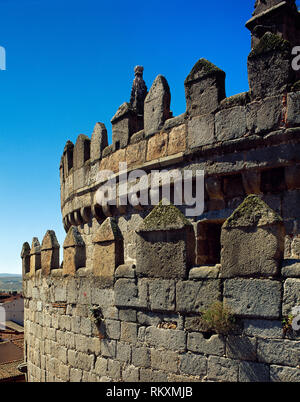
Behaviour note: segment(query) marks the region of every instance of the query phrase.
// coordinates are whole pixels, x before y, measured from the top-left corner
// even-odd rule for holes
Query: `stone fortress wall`
[[[75,144],[68,141],[63,152],[60,167],[62,218],[67,235],[63,245],[63,262],[59,257],[60,246],[53,231],[48,231],[41,243],[34,237],[31,245],[24,243],[21,255],[23,266],[23,284],[25,303],[25,356],[29,381],[240,381],[300,381],[300,349],[299,334],[291,329],[290,323],[283,329],[282,322],[300,302],[300,88],[299,73],[292,69],[292,48],[300,44],[300,16],[294,1],[265,0],[256,2],[253,17],[245,24],[251,32],[252,48],[248,58],[249,91],[227,98],[225,92],[225,73],[207,60],[199,59],[184,82],[187,108],[184,114],[173,117],[170,108],[170,90],[166,79],[159,74],[148,92],[143,79],[143,67],[136,67],[130,102],[122,104],[112,120],[112,144],[108,145],[107,131],[103,123],[97,123],[91,137],[80,134]],[[155,207],[97,204],[96,192],[101,184],[98,173],[106,169],[115,172],[116,181],[120,179],[119,162],[126,162],[129,170],[142,169],[150,174],[153,169],[205,171],[205,209],[202,215],[191,218],[184,216],[185,208],[159,204]],[[202,313],[217,301],[228,308],[236,323],[225,330],[220,327],[209,328],[204,325]]]

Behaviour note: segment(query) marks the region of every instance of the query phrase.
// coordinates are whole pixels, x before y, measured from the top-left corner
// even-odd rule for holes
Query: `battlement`
[[[107,130],[103,123],[96,123],[91,138],[81,133],[74,144],[67,140],[60,163],[61,207],[66,237],[61,247],[54,232],[49,229],[41,242],[34,236],[31,246],[26,241],[21,251],[25,304],[25,356],[30,380],[35,381],[270,381],[299,380],[299,333],[293,330],[288,319],[292,309],[299,305],[300,257],[300,108],[299,73],[292,68],[292,47],[300,44],[299,13],[293,0],[257,0],[253,16],[247,23],[252,39],[252,48],[248,58],[249,91],[226,98],[224,71],[203,58],[198,61],[184,81],[186,104],[186,112],[175,118],[170,110],[171,92],[166,78],[159,74],[149,89],[143,79],[143,67],[137,65],[129,102],[122,103],[112,119],[112,144],[108,144]],[[204,171],[204,209],[193,217],[185,213],[187,205],[177,205],[171,195],[165,201],[161,180],[157,185],[158,202],[154,205],[143,204],[138,197],[136,204],[111,203],[113,197],[100,204],[97,192],[108,180],[103,171],[111,171],[120,192],[124,172],[119,170],[119,163],[126,163],[128,173],[138,170],[145,172],[147,179],[140,188],[151,198],[150,176],[153,170],[192,172],[190,189],[195,190],[198,171]],[[204,322],[205,313],[213,305],[216,310],[208,314],[222,314],[218,327]],[[121,195],[129,198],[142,178],[137,178]],[[229,325],[229,312],[236,325]]]
[[[67,231],[70,226],[89,222],[94,217],[101,220],[108,214],[117,214],[121,211],[111,211],[109,207],[104,210],[95,200],[95,193],[100,184],[98,177],[99,171],[108,170],[118,173],[120,162],[126,162],[129,171],[135,169],[151,170],[158,166],[168,169],[175,166],[185,168],[206,157],[207,163],[201,163],[207,177],[213,176],[223,180],[222,176],[250,170],[248,161],[228,165],[227,160],[232,158],[234,153],[252,149],[261,150],[274,144],[285,143],[295,140],[295,128],[300,127],[297,112],[299,104],[299,95],[297,83],[300,79],[299,72],[292,70],[292,49],[300,38],[299,14],[293,1],[289,2],[271,1],[267,3],[257,2],[253,18],[246,24],[252,35],[252,48],[248,58],[249,91],[227,98],[225,92],[225,73],[206,59],[200,59],[194,66],[184,82],[186,99],[186,112],[179,116],[173,117],[170,108],[171,92],[166,78],[160,75],[154,81],[149,91],[143,79],[143,68],[139,65],[135,70],[136,77],[133,84],[130,101],[121,105],[112,120],[112,144],[108,145],[107,131],[103,123],[97,123],[90,140],[87,136],[79,135],[75,145],[68,141],[64,150],[60,165],[61,189],[61,204],[64,226]]]

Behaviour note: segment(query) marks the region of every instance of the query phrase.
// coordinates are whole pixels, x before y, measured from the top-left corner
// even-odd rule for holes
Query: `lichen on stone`
[[[154,208],[144,220],[142,224],[139,229],[139,231],[153,231],[178,229],[182,229],[184,226],[191,225],[191,223],[177,207],[170,203],[166,200],[161,200],[158,205],[154,207]]]
[[[194,66],[191,71],[187,77],[185,81],[185,83],[192,81],[199,78],[203,78],[209,75],[214,74],[225,74],[224,71],[219,68],[209,61],[203,58],[201,58]]]
[[[259,196],[255,195],[249,195],[243,202],[224,223],[223,227],[227,229],[238,227],[263,226],[279,223],[283,222],[282,218],[263,201]]]
[[[292,88],[291,88],[293,92],[295,92],[300,91],[300,80],[296,82],[292,85]]]
[[[258,44],[254,48],[251,52],[249,56],[251,59],[251,57],[255,57],[260,55],[275,51],[289,51],[291,46],[290,43],[279,36],[274,34],[270,32],[266,32],[263,36]]]

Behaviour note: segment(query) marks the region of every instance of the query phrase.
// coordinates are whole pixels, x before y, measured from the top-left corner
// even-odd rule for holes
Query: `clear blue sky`
[[[149,89],[157,74],[163,74],[167,79],[171,88],[172,100],[171,106],[174,116],[185,112],[184,80],[198,59],[203,56],[227,72],[227,96],[248,90],[247,73],[247,56],[250,50],[250,34],[244,26],[254,8],[254,0],[217,0],[213,1],[189,0],[112,1],[90,0],[0,0],[0,46],[6,47],[7,71],[0,71],[0,175],[1,193],[0,202],[2,222],[0,236],[0,272],[21,273],[20,253],[23,242],[27,241],[31,244],[32,237],[37,236],[41,241],[47,229],[54,229],[61,244],[65,235],[61,221],[59,179],[59,162],[65,144],[68,139],[75,142],[78,134],[83,133],[90,136],[96,122],[105,122],[111,142],[111,127],[110,120],[121,103],[129,100],[134,66],[140,64],[145,67],[144,78]]]

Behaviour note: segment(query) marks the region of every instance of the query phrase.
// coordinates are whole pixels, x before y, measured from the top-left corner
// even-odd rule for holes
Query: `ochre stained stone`
[[[148,142],[147,153],[147,161],[149,161],[157,159],[166,156],[167,154],[168,134],[163,132],[157,134],[150,138]]]
[[[173,128],[170,133],[169,136],[168,149],[167,153],[168,155],[172,155],[180,152],[184,152],[186,148],[186,125],[181,125],[181,126]]]

